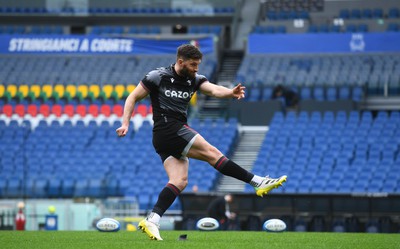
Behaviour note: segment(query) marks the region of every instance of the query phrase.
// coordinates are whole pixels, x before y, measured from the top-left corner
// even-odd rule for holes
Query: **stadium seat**
[[[123,111],[124,107],[121,105],[115,104],[117,105],[114,105],[112,109],[112,113],[118,116],[118,117],[122,117],[123,113]]]
[[[142,210],[148,210],[150,207],[150,198],[148,194],[139,194],[137,198],[138,198],[139,205],[139,209]]]
[[[51,85],[43,85],[41,90],[41,94],[42,92],[46,98],[48,98],[52,97],[53,91],[53,86]]]
[[[79,93],[82,98],[86,98],[88,96],[89,90],[88,86],[86,85],[79,85],[77,88],[77,93]]]
[[[0,84],[0,99],[3,98],[4,95],[6,91],[6,87],[2,84]]]
[[[307,87],[303,87],[302,89],[301,87],[300,95],[301,99],[306,99],[304,100],[311,99],[312,99],[311,89]]]
[[[350,99],[350,91],[349,87],[345,86],[343,86],[339,88],[339,99]]]
[[[57,96],[55,97],[62,98],[64,97],[65,89],[64,85],[60,84],[58,84],[54,86],[53,96],[54,95],[54,92]]]
[[[339,16],[340,18],[345,19],[349,19],[350,17],[350,11],[347,9],[342,9],[341,11],[340,9]]]
[[[14,112],[20,117],[24,117],[25,115],[25,106],[21,104],[19,104],[15,106],[15,108]]]
[[[399,18],[400,16],[400,12],[398,8],[390,8],[388,12],[388,18]]]
[[[35,179],[34,192],[34,197],[39,198],[47,198],[48,196],[47,192],[48,184],[48,180],[44,178],[38,178],[40,179]]]
[[[94,95],[92,96],[97,99],[99,97],[101,90],[100,91],[100,86],[98,85],[90,85],[89,88],[89,92]]]
[[[75,113],[74,106],[70,104],[68,104],[64,106],[64,110],[63,113],[67,115],[67,116],[71,118],[73,117]]]
[[[12,84],[11,84],[6,87],[6,91],[10,94],[11,98],[12,98],[16,97],[18,90],[17,86]]]
[[[326,100],[330,101],[334,101],[338,99],[337,98],[336,93],[337,95],[336,88],[334,87],[329,87],[326,92]]]
[[[127,90],[130,94],[136,87],[136,85],[127,85],[126,88],[126,92]]]
[[[41,87],[38,85],[31,85],[30,87],[30,91],[32,94],[34,98],[39,98],[40,96],[41,91]]]
[[[314,99],[321,101],[325,100],[325,96],[324,89],[323,87],[315,87],[313,90],[313,95]]]
[[[146,117],[148,113],[147,106],[144,104],[139,104],[136,109],[135,113],[139,114],[143,117]]]
[[[27,110],[27,114],[29,114],[33,117],[36,117],[38,113],[38,110],[37,105],[31,104],[29,106],[28,104]]]
[[[48,197],[53,198],[59,198],[61,195],[61,184],[62,182],[60,178],[51,178],[48,183]]]
[[[261,97],[261,93],[262,93],[260,89],[258,88],[253,88],[251,89],[250,90],[250,94],[248,98],[248,101],[259,101]]]
[[[13,177],[8,180],[6,194],[8,198],[21,198],[22,196],[22,191],[23,193],[21,181],[18,177]]]
[[[57,117],[60,117],[61,116],[63,112],[62,110],[62,106],[58,104],[56,104],[52,106],[51,109],[51,114],[53,114]]]
[[[20,85],[18,88],[18,92],[20,93],[23,98],[27,98],[29,94],[29,86],[27,85]],[[1,93],[0,96],[1,98]]]
[[[43,115],[44,117],[48,117],[50,114],[50,106],[46,104],[41,104],[43,105],[40,105],[39,109],[39,113]]]
[[[106,98],[110,98],[114,90],[114,86],[112,85],[105,85],[102,87],[102,91],[104,92]]]
[[[98,105],[91,104],[93,105],[89,105],[88,110],[88,114],[90,114],[94,117],[97,117],[99,114],[99,109]]]
[[[118,196],[118,180],[114,178],[107,180],[105,184],[105,195],[113,197]]]
[[[74,193],[73,195],[76,199],[76,197],[85,197],[89,196],[88,193],[88,180],[84,178],[81,178],[76,180],[74,188]]]
[[[71,98],[75,98],[77,91],[77,87],[74,85],[70,85],[70,84],[66,86],[65,89],[65,94],[69,94],[67,95]]]
[[[75,180],[70,178],[64,178],[62,179],[61,190],[61,196],[65,198],[70,198],[74,196],[74,192]]]
[[[119,99],[123,98],[125,94],[125,86],[120,84],[118,86],[117,84],[114,88],[115,92],[116,92]]]
[[[107,117],[109,117],[111,114],[111,107],[108,105],[101,105],[100,112],[102,114]]]
[[[373,11],[372,16],[375,18],[383,18],[383,9],[379,8],[375,8]]]
[[[82,117],[85,117],[87,113],[87,109],[86,105],[83,105],[81,104],[77,106],[76,109],[76,113]]]
[[[95,198],[103,198],[105,193],[104,190],[103,183],[101,179],[90,179],[88,182],[87,192],[87,196]]]

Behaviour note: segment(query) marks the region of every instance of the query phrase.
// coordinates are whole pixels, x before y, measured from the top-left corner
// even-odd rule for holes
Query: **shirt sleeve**
[[[202,83],[206,82],[208,81],[207,77],[206,77],[203,75],[196,75],[195,82],[196,82],[195,87],[196,87],[195,91],[197,91]]]
[[[147,90],[151,92],[156,90],[159,86],[161,79],[161,78],[157,70],[152,70],[154,71],[151,71],[147,74],[144,77],[141,82],[146,89]]]

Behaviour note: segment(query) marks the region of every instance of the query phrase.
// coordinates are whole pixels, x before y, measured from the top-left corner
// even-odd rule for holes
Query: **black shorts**
[[[198,132],[188,126],[188,125],[181,122],[169,122],[163,124],[163,127],[159,127],[153,131],[153,145],[156,151],[160,156],[163,163],[168,157],[172,156],[178,159],[186,158],[186,155],[191,147],[195,139],[194,139]]]

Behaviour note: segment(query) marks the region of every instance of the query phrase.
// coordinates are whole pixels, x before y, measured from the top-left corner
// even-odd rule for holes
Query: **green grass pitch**
[[[69,231],[27,231],[23,232],[19,231],[0,231],[0,248],[5,249],[37,248],[44,249],[61,249],[70,248],[76,249],[125,248],[129,249],[140,248],[151,249],[155,248],[166,249],[197,249],[212,248],[221,249],[272,248],[276,249],[305,248],[321,249],[326,248],[373,249],[383,249],[400,248],[400,234],[378,234],[356,233],[305,233],[289,232],[277,233],[241,231],[232,231],[226,232],[220,231],[212,232],[190,231],[161,231],[161,235],[165,241],[151,241],[140,231],[130,232],[122,231],[111,233],[92,231],[87,232]],[[187,241],[179,241],[178,238],[180,234],[187,234]]]

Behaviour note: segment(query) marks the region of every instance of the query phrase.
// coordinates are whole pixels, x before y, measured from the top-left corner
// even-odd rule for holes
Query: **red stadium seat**
[[[76,113],[80,115],[81,117],[85,117],[87,113],[87,109],[86,105],[78,105],[76,109]]]
[[[18,116],[23,117],[25,116],[25,106],[21,104],[19,104],[15,106],[15,110],[14,111]]]
[[[92,115],[93,117],[97,117],[99,114],[99,107],[97,105],[91,104],[93,105],[90,105],[88,109],[88,113]]]
[[[111,107],[108,105],[102,105],[100,109],[100,113],[107,117],[109,117],[111,114]]]
[[[64,110],[64,114],[65,114],[69,117],[73,117],[75,113],[74,108],[74,106],[72,105],[65,105]]]
[[[38,113],[38,109],[37,105],[31,104],[29,105],[28,105],[27,109],[27,113],[31,115],[32,117],[36,117]]]
[[[39,113],[43,115],[44,117],[48,117],[50,114],[50,106],[46,104],[41,104],[43,105],[40,105],[39,109]]]
[[[9,104],[7,104],[3,106],[3,111],[2,111],[7,117],[11,117],[13,113],[13,106]]]
[[[119,104],[115,105],[114,105],[112,109],[112,113],[118,116],[118,117],[122,117],[123,113],[123,109],[124,109],[122,105],[117,105]]]
[[[140,116],[146,117],[147,115],[147,106],[144,104],[140,104],[137,106],[136,113],[142,115]]]
[[[60,117],[62,113],[62,106],[58,104],[54,104],[56,105],[53,105],[51,109],[51,113],[58,117]]]

